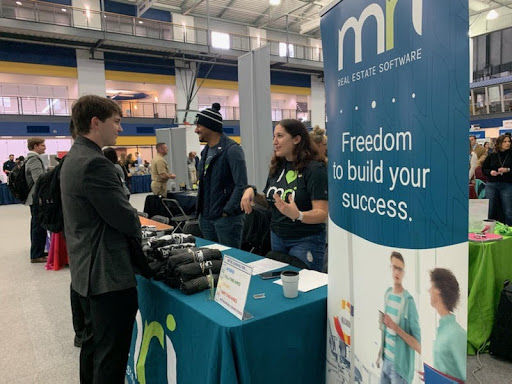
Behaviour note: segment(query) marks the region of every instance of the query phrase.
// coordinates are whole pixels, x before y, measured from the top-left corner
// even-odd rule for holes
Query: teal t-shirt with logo
[[[277,193],[284,201],[289,202],[289,196],[294,196],[294,200],[299,210],[303,212],[312,210],[312,200],[328,200],[328,194],[327,171],[325,164],[321,162],[311,161],[301,172],[297,171],[293,169],[293,163],[289,162],[285,163],[283,168],[279,169],[273,176],[269,176],[263,192],[272,209],[271,229],[278,236],[285,239],[295,239],[317,234],[325,230],[325,224],[305,224],[298,221],[294,221],[280,213],[272,202],[274,193]]]

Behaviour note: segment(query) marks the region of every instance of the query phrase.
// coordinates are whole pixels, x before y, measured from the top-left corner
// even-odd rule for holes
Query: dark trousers
[[[47,235],[47,231],[38,223],[34,205],[30,205],[31,217],[31,226],[30,237],[31,241],[30,258],[33,259],[44,257],[44,252],[46,243]]]
[[[79,297],[84,314],[85,327],[82,337],[82,344],[80,358],[80,384],[124,384],[128,357],[134,322],[138,306],[137,291],[135,287],[125,290],[117,291],[89,297]]]
[[[81,306],[80,295],[73,289],[70,284],[70,298],[71,304],[72,318],[73,328],[77,337],[81,340],[84,330],[85,326],[84,321],[84,313]]]
[[[205,219],[201,214],[199,217],[199,224],[202,235],[203,238],[223,245],[235,248],[241,248],[244,219],[244,214],[234,216],[222,217],[215,219]]]

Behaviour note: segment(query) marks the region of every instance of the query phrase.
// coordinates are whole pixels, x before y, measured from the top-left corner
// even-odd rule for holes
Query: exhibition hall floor
[[[0,384],[69,384],[78,383],[79,349],[73,346],[73,334],[69,296],[70,275],[68,267],[58,271],[46,271],[43,264],[30,264],[29,259],[29,229],[30,215],[28,207],[20,205],[1,205],[0,210],[0,241],[2,245],[0,275],[0,301],[1,305],[0,326]],[[477,374],[482,383],[510,383],[512,375],[512,364],[500,362],[484,354],[481,359],[483,363],[483,369]],[[479,383],[470,373],[477,366],[476,357],[470,357],[468,363],[468,384]],[[142,211],[146,194],[132,195],[130,201],[138,210]]]

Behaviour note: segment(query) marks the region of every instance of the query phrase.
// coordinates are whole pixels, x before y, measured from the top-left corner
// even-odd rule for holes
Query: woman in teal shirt
[[[467,336],[466,332],[457,322],[453,313],[460,298],[460,292],[459,285],[453,273],[449,270],[441,268],[436,268],[430,272],[431,284],[431,288],[429,289],[432,307],[439,313],[440,319],[433,350],[434,364],[434,368],[444,373],[461,380],[466,381],[466,354]]]

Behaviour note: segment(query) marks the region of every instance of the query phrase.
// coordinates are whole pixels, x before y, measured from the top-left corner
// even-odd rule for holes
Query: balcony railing
[[[71,109],[74,99],[58,98],[27,97],[13,96],[0,96],[0,114],[11,115],[35,115],[58,116],[71,116]],[[157,103],[126,101],[115,101],[121,108],[124,117],[153,118],[176,118],[176,105],[171,103]]]
[[[123,117],[153,118],[176,118],[176,104],[168,103],[153,103],[145,102],[123,101],[115,101],[120,106],[123,113]]]
[[[0,96],[0,114],[19,115],[36,115],[59,116],[70,116],[71,108],[72,104],[75,100],[63,98],[22,97],[16,96]]]
[[[208,36],[211,30],[199,27],[134,17],[125,15],[89,9],[78,8],[70,6],[33,0],[1,0],[0,5],[0,17],[19,20],[25,20],[62,26],[89,29],[135,36],[207,46],[209,42]],[[269,45],[271,55],[286,58],[298,59],[319,62],[323,62],[323,55],[322,48],[318,46],[308,46],[240,34],[228,33],[230,41],[230,49],[247,52],[265,45]]]

